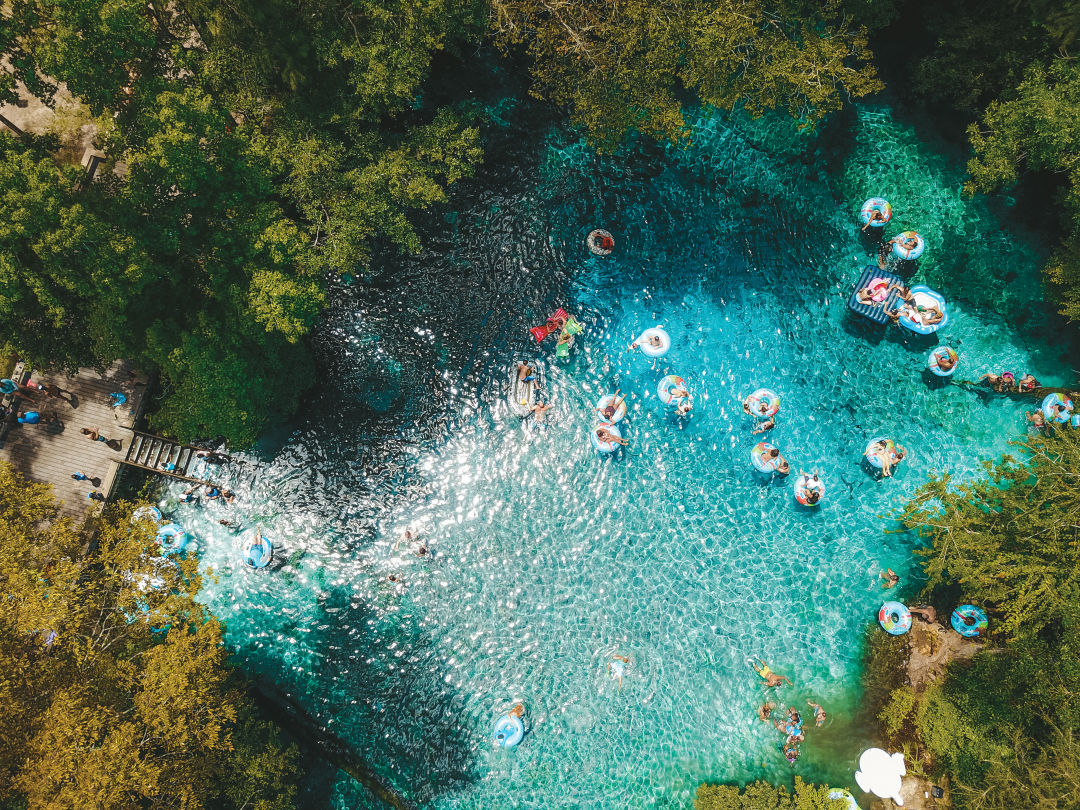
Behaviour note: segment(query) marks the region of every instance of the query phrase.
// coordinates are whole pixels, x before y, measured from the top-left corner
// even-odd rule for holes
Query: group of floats
[[[989,619],[984,610],[976,605],[964,604],[954,609],[951,615],[950,624],[955,631],[965,638],[977,638],[986,636],[989,626]],[[912,612],[906,605],[897,601],[886,601],[878,611],[878,621],[883,630],[891,635],[904,635],[912,628]]]
[[[183,554],[195,540],[195,536],[179,524],[174,522],[166,522],[160,509],[150,505],[143,505],[132,512],[132,522],[147,520],[159,526],[155,536],[155,543],[162,557],[166,557]],[[244,537],[241,547],[241,560],[248,568],[261,569],[268,567],[273,560],[274,546],[273,542],[263,531],[261,527],[257,527]]]

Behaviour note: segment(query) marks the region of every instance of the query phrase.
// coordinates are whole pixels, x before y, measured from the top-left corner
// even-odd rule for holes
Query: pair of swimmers
[[[530,409],[536,422],[542,424],[545,420],[546,414],[553,406],[550,400],[546,401],[538,397],[536,403],[532,405]],[[534,382],[538,380],[535,370],[532,366],[519,361],[517,369],[517,378],[519,382]]]
[[[902,316],[921,326],[930,326],[940,324],[944,319],[944,314],[936,302],[928,305],[922,305],[917,302],[910,289],[903,285],[894,284],[889,287],[889,292],[896,290],[904,305],[898,309],[892,310],[887,308],[883,311],[895,324]]]

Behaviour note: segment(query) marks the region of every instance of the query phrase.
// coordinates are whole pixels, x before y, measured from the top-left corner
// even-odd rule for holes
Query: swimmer
[[[232,504],[235,501],[236,497],[235,493],[232,490],[226,489],[222,491],[222,496],[228,504]]]
[[[894,587],[898,584],[900,577],[890,568],[888,568],[884,571],[880,572],[879,577],[885,581],[881,584],[883,589],[890,589]]]
[[[922,320],[924,325],[936,325],[940,323],[944,320],[944,313],[935,305],[933,306],[923,308],[922,315]]]
[[[187,489],[180,495],[178,499],[180,503],[192,503],[196,501],[198,496],[196,494],[197,486],[192,486]]]
[[[533,367],[523,362],[519,362],[517,368],[517,378],[519,382],[527,382],[534,381],[536,378]]]
[[[608,665],[610,674],[612,678],[617,680],[618,684],[618,690],[621,691],[623,677],[630,664],[630,660],[627,656],[614,655]]]
[[[901,313],[899,310],[893,309],[892,310],[886,307],[883,311],[884,313],[889,319],[893,324],[898,324]]]
[[[1022,392],[1028,392],[1033,391],[1041,386],[1038,380],[1030,373],[1025,373],[1020,379],[1018,383],[1018,390]]]
[[[692,410],[692,403],[688,396],[680,400],[680,402],[676,405],[675,412],[677,416],[685,416],[690,414]]]
[[[223,519],[219,519],[218,524],[233,531],[239,531],[242,527],[242,523],[238,522],[231,521]]]
[[[1045,418],[1041,410],[1035,410],[1026,414],[1028,421],[1030,421],[1035,428],[1040,429],[1044,429],[1047,425]]]
[[[998,393],[1004,393],[1009,390],[1013,382],[1014,376],[1011,372],[1005,372],[1000,375],[989,373],[983,375],[978,381],[978,383],[986,382]]]
[[[772,711],[776,708],[776,704],[770,701],[757,708],[759,719],[763,722],[769,722],[771,717]]]
[[[864,233],[876,223],[881,222],[885,222],[885,218],[881,211],[876,208],[870,209],[870,212],[868,221],[861,229]]]
[[[223,497],[221,490],[214,486],[207,484],[204,489],[204,493],[208,501],[211,501],[219,499]]]
[[[626,397],[624,396],[620,397],[620,391],[618,388],[614,394],[610,403],[606,407],[596,409],[599,414],[606,420],[611,421],[618,411],[620,406],[624,404]]]
[[[800,469],[799,476],[808,478],[806,486],[806,497],[808,505],[814,505],[818,503],[822,497],[821,492],[821,483],[817,473],[815,472],[808,474]]]
[[[767,451],[766,455],[768,459],[776,462],[776,471],[782,475],[788,475],[790,472],[790,463],[779,453],[778,449],[774,447]]]
[[[752,432],[752,434],[756,434],[765,432],[774,428],[776,423],[774,417],[769,417],[766,421],[757,425]]]
[[[944,355],[935,355],[937,362],[938,368],[944,371],[951,371],[955,366],[956,362],[951,353],[946,352]]]
[[[648,345],[654,348],[659,349],[663,347],[663,342],[660,336],[654,333],[650,336],[646,342]],[[629,350],[633,350],[638,348],[640,344],[636,341],[630,344]]]
[[[799,755],[799,750],[797,746],[787,741],[782,745],[782,750],[789,764],[793,766]]]
[[[508,712],[508,716],[516,719],[520,719],[524,716],[525,708],[522,703],[518,703]]]
[[[628,440],[614,434],[602,426],[596,428],[596,436],[601,443],[614,443],[623,446],[628,446]]]
[[[546,403],[542,401],[538,401],[531,409],[534,418],[537,423],[543,423],[547,412],[549,410],[554,406],[549,402]]]
[[[414,555],[419,558],[423,558],[429,553],[429,549],[422,543],[420,543],[414,552]]]
[[[765,680],[766,686],[772,688],[781,686],[785,682],[789,685],[793,685],[790,679],[785,676],[774,673],[763,659],[755,657],[749,660],[755,671]]]
[[[913,307],[916,306],[916,300],[908,287],[902,284],[893,283],[888,289],[889,293],[896,291],[900,299],[906,304]]]
[[[825,723],[827,716],[825,711],[820,704],[815,703],[811,701],[807,701],[808,705],[814,710],[815,725],[820,727]]]

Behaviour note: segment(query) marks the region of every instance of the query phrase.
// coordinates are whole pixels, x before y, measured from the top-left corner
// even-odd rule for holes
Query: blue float
[[[604,427],[608,432],[617,437],[622,438],[622,435],[618,425],[611,423],[605,423],[601,425],[592,427],[589,434],[591,443],[596,451],[603,454],[610,454],[615,452],[620,446],[617,442],[611,441],[602,442],[597,435],[597,427]]]
[[[881,197],[873,197],[866,200],[863,204],[860,210],[860,220],[863,225],[868,225],[873,228],[882,228],[890,221],[893,213],[891,204],[885,199]],[[878,211],[883,217],[876,221],[871,221],[872,211]]]
[[[244,563],[250,567],[256,569],[265,568],[271,562],[273,554],[273,543],[259,530],[255,530],[254,535],[245,548]]]
[[[1042,402],[1040,409],[1047,420],[1060,424],[1064,424],[1069,422],[1072,415],[1073,405],[1071,399],[1057,392],[1047,395]],[[1061,406],[1065,409],[1059,412],[1056,406]]]
[[[891,635],[903,635],[911,629],[912,617],[908,608],[900,602],[894,601],[888,601],[883,604],[878,613],[878,621],[882,628]]]
[[[949,318],[946,301],[940,293],[924,285],[917,285],[910,288],[910,292],[918,307],[928,307],[935,305],[939,308],[943,316],[939,323],[928,325],[918,323],[902,313],[899,319],[899,324],[903,327],[918,334],[925,335],[933,334],[948,324]]]
[[[958,366],[959,356],[955,350],[948,346],[943,345],[937,347],[930,352],[928,359],[928,366],[932,373],[940,377],[949,377],[955,372]],[[946,370],[941,368],[940,364],[942,360],[947,358],[952,360],[952,365],[950,369]]]
[[[525,728],[521,719],[510,714],[505,714],[496,721],[493,733],[493,739],[496,745],[505,748],[513,748],[521,742],[525,734]]]
[[[955,631],[966,638],[973,638],[985,635],[988,628],[988,617],[982,609],[975,605],[967,604],[956,607],[951,616],[951,625]]]
[[[183,551],[189,541],[189,536],[184,528],[179,525],[174,523],[170,523],[160,528],[157,533],[156,540],[160,545],[162,553],[167,555]]]

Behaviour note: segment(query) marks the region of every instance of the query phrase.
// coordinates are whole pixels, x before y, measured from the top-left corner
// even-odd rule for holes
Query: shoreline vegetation
[[[687,0],[632,0],[617,5],[535,0],[317,1],[302,9],[282,2],[185,2],[161,8],[130,0],[12,0],[0,16],[0,100],[57,103],[66,91],[74,98],[57,131],[0,135],[0,342],[36,366],[73,369],[125,358],[157,376],[164,399],[149,417],[154,430],[185,440],[219,435],[240,448],[290,416],[315,379],[308,339],[337,283],[371,279],[387,252],[420,250],[415,215],[448,203],[451,186],[469,177],[483,159],[485,112],[465,95],[447,98],[429,92],[432,61],[462,72],[487,43],[527,65],[532,93],[609,152],[637,133],[665,142],[687,138],[685,111],[699,103],[755,114],[781,108],[808,131],[847,101],[889,88],[914,109],[946,112],[942,125],[970,146],[968,194],[1007,191],[1031,206],[1030,220],[1056,244],[1044,271],[1049,301],[1070,322],[1080,321],[1080,67],[1072,57],[1080,31],[1080,3],[1021,0],[991,15],[975,0],[943,5],[924,0],[704,4]],[[93,554],[76,528],[56,518],[50,490],[0,469],[0,650],[10,677],[0,683],[0,804],[5,807],[164,806],[180,796],[188,806],[283,808],[294,805],[299,754],[256,714],[222,652],[221,627],[194,599],[200,579],[194,561],[161,563],[147,527],[129,525],[124,505],[111,506],[95,524]],[[1060,431],[1021,440],[1017,456],[988,462],[985,479],[953,485],[947,475],[931,479],[901,512],[901,523],[922,538],[927,597],[944,618],[962,596],[991,609],[991,642],[970,659],[949,664],[942,678],[911,682],[912,645],[933,651],[933,639],[875,637],[869,648],[867,702],[887,744],[904,749],[913,772],[946,781],[960,810],[1057,807],[1080,792],[1077,486],[1080,452],[1075,436]],[[820,807],[821,789],[796,781],[793,793],[768,785],[701,787],[699,808]],[[57,156],[72,133],[89,127],[106,158],[94,182]]]

